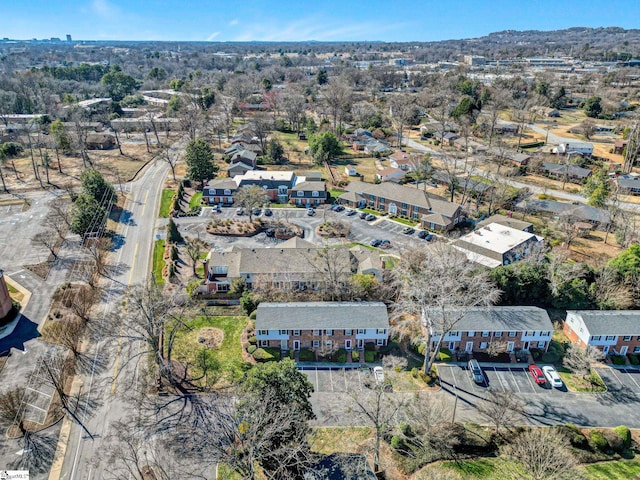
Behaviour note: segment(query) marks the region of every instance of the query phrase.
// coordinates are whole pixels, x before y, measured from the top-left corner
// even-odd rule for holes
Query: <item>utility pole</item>
[[[456,410],[457,409],[458,397],[457,387],[454,383],[453,387],[455,396],[454,407],[453,406],[452,422],[451,420],[452,426],[455,422]]]

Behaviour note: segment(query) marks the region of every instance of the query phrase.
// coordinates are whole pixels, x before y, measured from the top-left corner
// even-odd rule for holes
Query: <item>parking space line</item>
[[[347,374],[346,369],[342,368],[343,372],[345,388],[345,392],[349,391],[348,390],[347,381]]]
[[[521,393],[521,390],[518,384],[514,375],[513,376],[513,372],[510,368],[509,371],[509,372],[518,391],[518,393]]]
[[[508,391],[507,390],[504,385],[501,378],[500,379],[500,375],[499,375],[496,367],[492,367],[495,373],[496,373],[496,377],[498,378],[500,384],[503,391],[504,392]]]
[[[532,392],[535,393],[539,393],[536,388],[536,387],[530,377],[531,377],[526,368],[525,370],[523,367],[523,371],[525,374],[526,378],[527,378],[532,389]]]
[[[315,368],[316,386],[316,391],[320,392],[320,388],[318,376],[318,370],[316,366]]]
[[[327,370],[329,371],[330,383],[331,387],[331,391],[333,392],[335,391],[333,387],[332,371],[331,369]]]
[[[611,373],[616,380],[620,385],[624,387],[624,383],[623,383],[615,372],[615,369],[611,368],[609,369]]]
[[[625,372],[638,388],[640,392],[640,384],[637,383],[633,376],[633,374],[634,370],[632,370],[626,369]]]

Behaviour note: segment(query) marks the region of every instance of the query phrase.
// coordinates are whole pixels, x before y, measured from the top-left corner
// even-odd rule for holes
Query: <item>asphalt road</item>
[[[119,354],[120,344],[111,340],[103,340],[93,346],[87,354],[92,365],[82,377],[82,396],[94,407],[81,410],[80,417],[93,437],[89,438],[76,422],[72,424],[70,437],[66,450],[61,479],[103,479],[109,467],[100,453],[104,450],[103,441],[110,431],[110,425],[124,416],[130,407],[118,393],[120,384],[132,379],[136,374],[134,367],[125,363]],[[166,163],[156,162],[151,164],[140,178],[129,185],[129,195],[121,218],[126,221],[120,223],[119,233],[123,239],[114,255],[118,271],[110,283],[105,301],[100,305],[101,315],[111,315],[126,287],[147,282],[149,275],[156,219],[163,183],[169,169]]]

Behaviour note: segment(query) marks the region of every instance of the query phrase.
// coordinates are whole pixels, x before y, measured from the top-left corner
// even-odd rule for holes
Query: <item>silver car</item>
[[[468,367],[472,377],[473,381],[478,384],[483,384],[485,379],[481,368],[479,364],[476,359],[471,359],[468,363]]]

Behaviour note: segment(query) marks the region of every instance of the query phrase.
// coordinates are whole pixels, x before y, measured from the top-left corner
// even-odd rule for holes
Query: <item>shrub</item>
[[[248,342],[252,345],[256,345],[257,343],[257,338],[256,336],[252,336],[248,338]]]
[[[375,343],[373,342],[366,342],[365,345],[365,351],[375,351]]]
[[[610,430],[606,430],[602,433],[607,442],[609,447],[615,452],[620,453],[625,449],[624,439],[614,431]]]
[[[625,365],[626,363],[626,358],[625,356],[615,355],[611,357],[612,363],[616,365]]]
[[[559,361],[559,355],[555,352],[550,351],[543,353],[541,358],[543,363],[555,363]]]
[[[622,440],[625,448],[629,448],[631,446],[632,436],[631,438],[631,433],[629,428],[621,425],[622,426],[615,427],[613,430]]]
[[[435,380],[435,376],[431,375],[432,374],[427,374],[421,371],[418,374],[422,381],[428,385],[434,384]]]
[[[315,361],[315,356],[314,352],[309,349],[305,348],[304,348],[299,351],[299,361],[302,362],[311,362]]]
[[[344,348],[340,348],[337,352],[334,353],[333,358],[332,356],[334,362],[341,363],[346,363],[347,356],[347,352]]]
[[[411,376],[414,378],[418,378],[420,372],[417,367],[416,369],[415,367],[411,369]]]
[[[445,362],[450,362],[451,360],[451,352],[447,349],[442,347],[438,353],[438,357],[440,361]]]
[[[361,361],[360,360],[360,352],[353,349],[351,353],[352,361],[357,362]]]
[[[558,431],[567,437],[573,447],[580,449],[589,449],[589,443],[587,439],[583,433],[580,428],[573,424],[567,424],[556,427]]]
[[[249,317],[251,320],[255,320],[257,315],[257,310],[254,310],[254,311],[250,313]]]
[[[365,351],[365,362],[370,363],[374,362],[375,361],[376,353],[375,351]]]
[[[257,348],[253,353],[252,355],[255,360],[259,362],[265,362],[275,360],[275,356],[270,353],[266,350],[262,348]]]
[[[629,354],[627,355],[632,366],[633,365],[639,365],[640,363],[640,361],[636,355],[633,354]]]
[[[589,439],[589,443],[593,448],[602,452],[606,452],[609,448],[609,444],[607,440],[604,436],[601,431],[597,430],[593,430],[590,434]]]
[[[251,345],[247,348],[247,352],[250,354],[252,354],[257,350],[257,346],[255,345]]]

